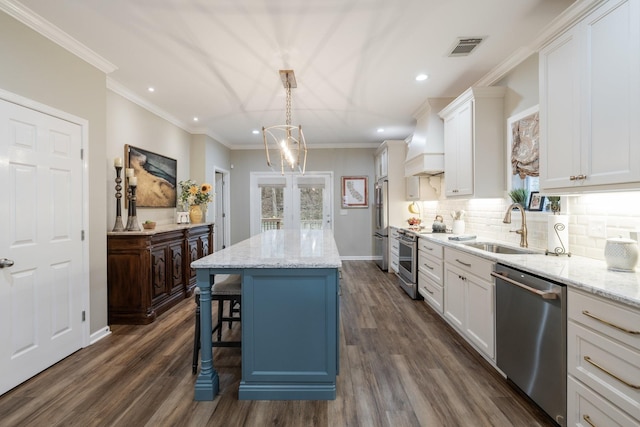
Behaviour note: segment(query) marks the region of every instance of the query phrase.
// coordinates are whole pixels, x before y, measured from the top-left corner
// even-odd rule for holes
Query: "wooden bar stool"
[[[241,302],[241,276],[236,274],[230,275],[216,275],[214,283],[211,289],[211,301],[218,301],[217,322],[212,331],[213,334],[217,335],[217,339],[213,339],[212,347],[241,347],[241,341],[226,341],[222,340],[222,329],[224,322],[228,322],[228,328],[231,329],[234,322],[241,322],[241,316],[240,308]],[[195,318],[194,344],[192,373],[197,374],[198,359],[200,347],[200,288],[197,286],[194,292],[196,305]],[[224,314],[225,301],[228,301],[228,315]]]

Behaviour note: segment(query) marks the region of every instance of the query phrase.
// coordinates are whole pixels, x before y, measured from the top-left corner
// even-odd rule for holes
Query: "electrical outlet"
[[[589,219],[588,226],[588,236],[595,238],[606,238],[606,219],[597,219],[593,218]]]

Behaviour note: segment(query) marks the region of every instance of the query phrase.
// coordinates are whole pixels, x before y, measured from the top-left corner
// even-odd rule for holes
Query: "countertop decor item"
[[[148,220],[144,222],[143,221],[142,225],[144,229],[151,230],[155,229],[156,225],[156,222]]]
[[[635,271],[635,267],[638,260],[638,244],[635,240],[620,237],[607,239],[605,246],[605,261],[609,270],[631,272]]]
[[[432,232],[435,233],[445,233],[446,231],[446,226],[443,221],[443,217],[440,215],[436,215],[435,219],[432,226]]]
[[[452,234],[463,234],[465,231],[465,223],[463,219],[466,213],[464,210],[454,210],[450,213],[453,219]]]
[[[558,256],[563,255],[571,256],[569,249],[568,224],[568,215],[548,215],[548,225],[547,234],[548,242],[545,254]]]
[[[122,183],[121,172],[123,168],[122,164],[122,158],[114,158],[114,165],[116,172],[116,176],[115,180],[116,184],[115,188],[116,192],[115,196],[116,198],[116,218],[113,230],[111,231],[118,232],[124,231],[124,226],[122,221],[121,210],[121,203],[122,195],[121,191],[123,188],[121,184]]]

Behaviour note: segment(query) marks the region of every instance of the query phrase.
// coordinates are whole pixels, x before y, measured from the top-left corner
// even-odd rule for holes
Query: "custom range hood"
[[[444,127],[442,119],[438,116],[437,112],[447,106],[452,100],[448,98],[431,98],[426,101],[418,110],[415,115],[417,121],[414,133],[408,140],[407,156],[405,162],[405,176],[430,176],[442,174],[444,170]]]

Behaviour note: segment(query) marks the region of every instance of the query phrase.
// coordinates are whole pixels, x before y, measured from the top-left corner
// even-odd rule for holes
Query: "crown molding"
[[[573,4],[548,24],[531,43],[526,46],[520,48],[495,67],[472,86],[489,86],[494,84],[504,77],[512,70],[527,58],[536,53],[560,34],[572,26],[604,0],[576,0]]]
[[[13,0],[0,0],[0,10],[67,50],[108,75],[119,68],[96,53],[31,10],[17,1]]]

